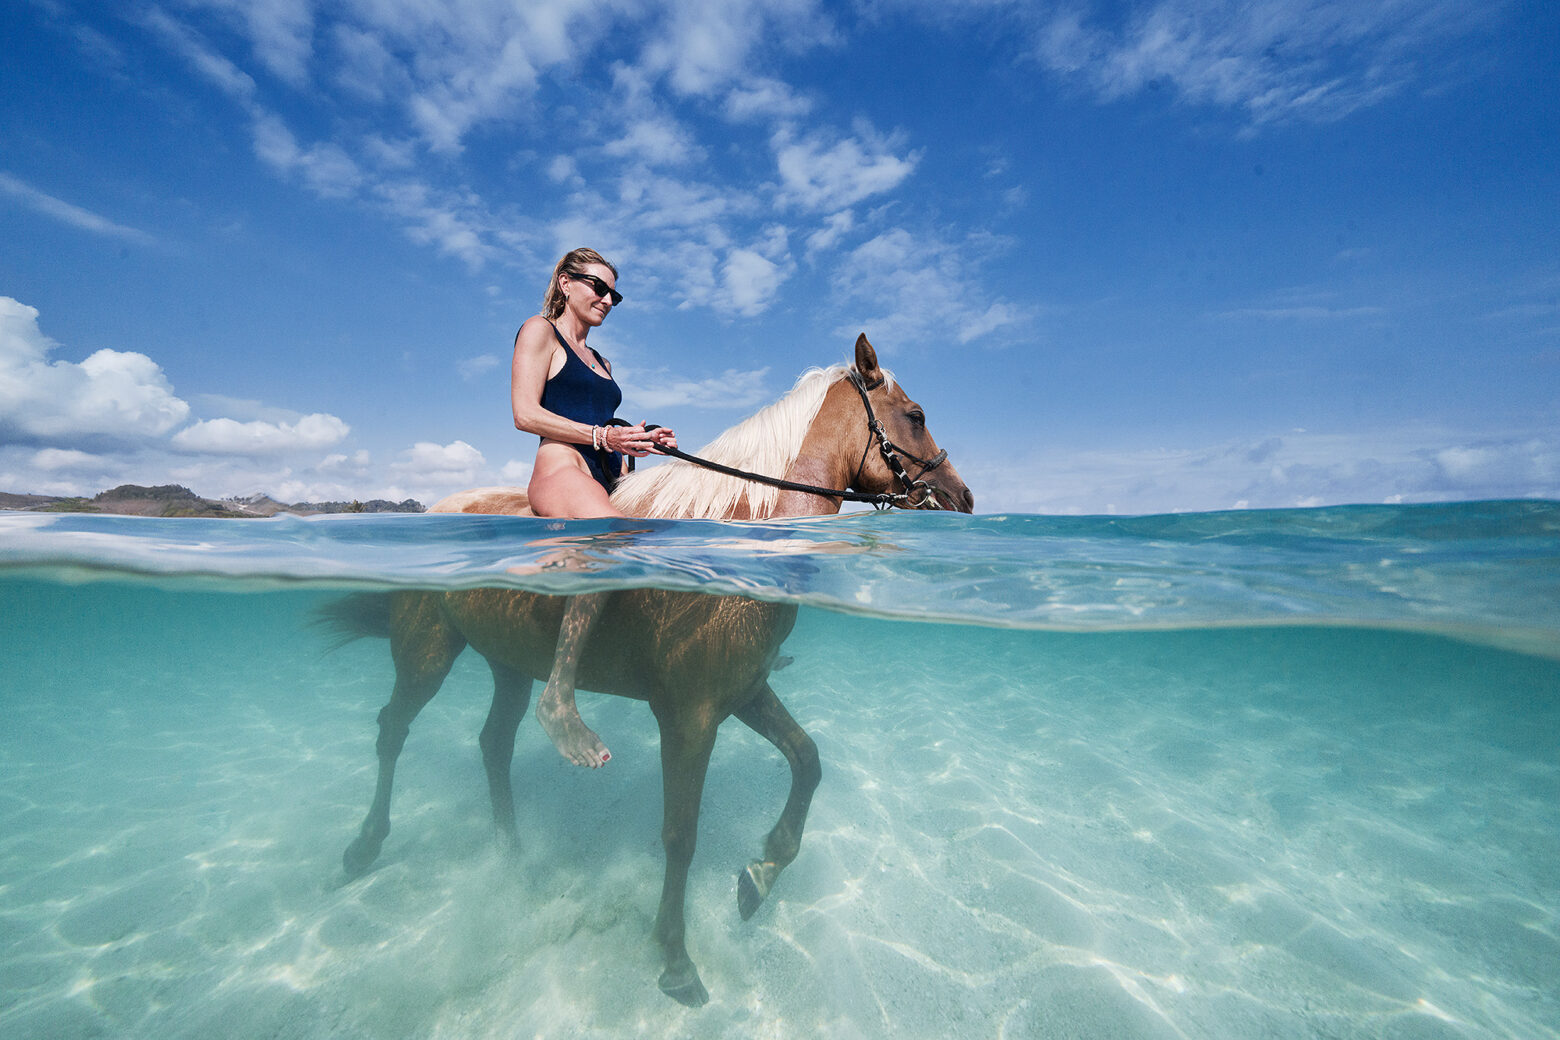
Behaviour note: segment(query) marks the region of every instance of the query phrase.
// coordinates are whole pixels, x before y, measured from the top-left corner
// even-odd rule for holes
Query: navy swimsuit
[[[553,331],[566,356],[565,366],[545,382],[540,402],[542,407],[560,416],[593,426],[609,426],[622,399],[621,390],[610,375],[603,377],[592,371],[564,339],[554,324]],[[589,445],[571,444],[580,454],[592,476],[609,493],[622,471],[623,457],[620,453],[594,449]],[[591,352],[605,371],[607,366],[601,355],[592,348]]]

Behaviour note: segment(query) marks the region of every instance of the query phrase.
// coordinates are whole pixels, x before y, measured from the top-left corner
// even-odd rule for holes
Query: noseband
[[[868,387],[853,368],[847,375],[859,395],[866,413],[868,427],[890,472],[905,490],[901,492],[868,493],[841,489],[830,489],[736,469],[671,448],[657,448],[658,452],[723,474],[779,488],[850,501],[871,503],[878,510],[894,506],[941,509],[937,499],[938,486],[922,478],[947,460],[947,452],[941,449],[932,459],[923,459],[894,445],[889,439],[882,423],[876,417],[868,396],[868,390],[881,387],[881,380]],[[873,443],[870,439],[855,473],[858,481]],[[907,459],[921,467],[912,479],[907,472],[903,459]],[[646,424],[646,430],[658,428],[653,424]]]

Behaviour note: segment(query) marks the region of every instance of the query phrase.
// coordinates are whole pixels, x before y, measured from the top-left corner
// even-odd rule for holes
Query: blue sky
[[[436,497],[467,486],[526,482],[535,442],[510,426],[506,369],[515,328],[537,309],[552,264],[565,249],[588,244],[617,261],[626,301],[592,337],[626,388],[625,416],[670,425],[693,448],[785,391],[805,367],[843,361],[862,330],[915,397],[986,511],[1119,513],[1560,495],[1560,9],[1547,2],[1103,0],[770,0],[336,0],[11,0],[0,17],[0,490],[72,495],[124,483],[182,483],[209,497],[266,492],[281,499]]]

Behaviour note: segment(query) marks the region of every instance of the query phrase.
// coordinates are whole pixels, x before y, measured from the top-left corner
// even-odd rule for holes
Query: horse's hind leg
[[[528,707],[533,688],[532,678],[490,659],[489,663],[494,679],[494,691],[492,704],[479,741],[490,790],[495,827],[501,841],[512,848],[518,846],[510,771],[517,728]]]
[[[689,1007],[698,1007],[708,1002],[708,994],[687,952],[685,941],[685,898],[688,872],[696,846],[696,835],[703,786],[719,721],[687,704],[662,705],[652,700],[660,730],[663,783],[663,822],[662,837],[666,860],[663,891],[653,933],[663,948],[665,968],[658,982],[663,992]]]
[[[435,593],[404,593],[392,607],[391,646],[397,676],[391,698],[378,715],[379,733],[376,745],[379,766],[375,797],[358,835],[343,853],[343,866],[348,877],[359,877],[375,861],[390,830],[389,810],[396,763],[414,718],[436,693],[466,642],[443,615]]]
[[[738,902],[741,919],[749,919],[770,891],[780,872],[795,859],[812,796],[821,779],[821,769],[816,745],[789,713],[765,682],[756,696],[736,714],[738,718],[777,747],[786,757],[792,769],[792,783],[787,803],[779,820],[766,839],[763,858],[748,865],[738,876]]]

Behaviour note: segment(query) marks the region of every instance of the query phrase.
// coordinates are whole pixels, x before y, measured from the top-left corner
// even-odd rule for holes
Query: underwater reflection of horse
[[[709,997],[685,948],[684,899],[706,772],[718,725],[732,714],[776,746],[791,765],[789,800],[765,842],[763,856],[738,873],[739,913],[750,918],[795,855],[820,769],[816,747],[769,687],[768,675],[795,620],[796,606],[690,592],[636,589],[612,593],[581,659],[578,681],[581,688],[648,701],[659,727],[663,777],[665,876],[654,932],[664,956],[661,990],[687,1005],[702,1005]],[[675,461],[625,477],[612,499],[625,514],[641,517],[759,519],[836,513],[842,501],[823,492],[834,488],[878,496],[885,505],[972,511],[974,497],[926,430],[924,413],[879,367],[875,352],[864,336],[857,339],[855,365],[805,373],[788,395],[722,435],[702,453],[711,462],[783,477],[792,485],[776,488]],[[390,829],[389,806],[395,765],[412,721],[437,691],[459,653],[468,645],[488,660],[494,679],[494,698],[480,740],[497,829],[504,839],[517,841],[510,772],[516,730],[529,702],[533,680],[549,675],[564,599],[497,588],[455,592],[412,591],[348,598],[327,611],[345,636],[388,635],[397,674],[391,699],[379,715],[379,777],[372,807],[342,861],[349,876],[361,875],[374,862]],[[444,511],[506,512],[516,499],[513,489],[486,489],[440,503]],[[905,458],[922,467],[914,476],[906,471]]]

